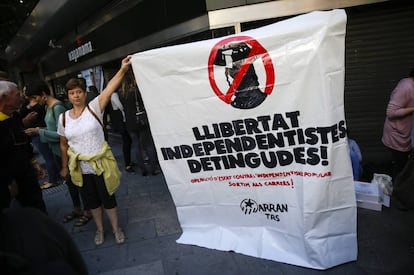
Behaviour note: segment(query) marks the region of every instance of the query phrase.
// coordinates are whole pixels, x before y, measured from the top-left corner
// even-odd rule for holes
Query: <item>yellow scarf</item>
[[[7,115],[2,112],[0,112],[0,121],[3,121],[9,118],[11,117]]]
[[[97,154],[93,155],[84,155],[76,153],[69,147],[68,151],[69,161],[69,169],[71,178],[73,183],[78,186],[83,187],[82,172],[79,161],[87,161],[91,164],[97,175],[103,174],[104,179],[107,190],[110,195],[116,192],[120,184],[121,173],[118,167],[117,162],[108,143],[105,141],[101,149]]]

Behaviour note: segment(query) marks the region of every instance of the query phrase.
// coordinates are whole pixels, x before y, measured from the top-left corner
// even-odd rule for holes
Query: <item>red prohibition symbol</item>
[[[236,108],[245,109],[253,108],[261,104],[267,96],[271,94],[273,90],[275,82],[275,76],[273,63],[267,50],[256,40],[248,36],[237,36],[227,38],[220,41],[213,47],[210,53],[208,63],[208,75],[210,84],[215,94],[224,102],[231,105]],[[233,79],[231,83],[228,80],[229,88],[224,94],[217,85],[214,74],[215,65],[225,66],[226,78],[229,74]],[[266,83],[263,93],[259,88],[258,79],[254,69],[253,61],[259,57],[262,59],[263,64],[266,74]]]

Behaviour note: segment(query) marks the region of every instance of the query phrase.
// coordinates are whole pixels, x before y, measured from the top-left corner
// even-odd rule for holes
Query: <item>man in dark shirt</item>
[[[39,210],[29,207],[24,208],[11,208],[0,211],[0,260],[1,274],[50,275],[60,274],[61,275],[88,275],[87,267],[78,248],[70,235],[63,226],[57,223]]]
[[[28,138],[25,134],[23,125],[20,117],[17,112],[21,105],[22,99],[16,84],[9,81],[0,81],[0,176],[0,208],[8,208],[12,198],[10,189],[17,189],[16,200],[23,206],[29,206],[40,209],[41,211],[46,212],[46,208],[38,182],[37,174],[32,162],[33,158],[33,151]]]

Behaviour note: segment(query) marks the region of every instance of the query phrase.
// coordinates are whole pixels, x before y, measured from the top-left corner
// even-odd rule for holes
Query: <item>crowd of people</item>
[[[124,144],[125,170],[131,173],[135,172],[131,158],[132,141],[137,140],[137,162],[143,176],[148,174],[146,160],[150,162],[150,172],[155,175],[160,172],[148,124],[140,125],[135,128],[128,127],[130,119],[127,114],[132,113],[135,124],[136,109],[130,110],[125,97],[118,96],[124,88],[118,91],[121,86],[125,87],[125,74],[131,76],[130,69],[131,55],[122,60],[120,69],[108,82],[105,88],[99,93],[95,86],[86,87],[86,81],[82,78],[73,78],[67,81],[65,88],[71,105],[69,109],[59,100],[54,97],[48,85],[43,82],[28,83],[20,90],[7,74],[0,75],[0,152],[2,156],[0,166],[0,172],[3,178],[0,187],[0,233],[18,223],[22,232],[14,232],[18,235],[26,231],[29,221],[31,243],[42,244],[36,241],[36,234],[44,234],[50,231],[61,239],[53,245],[43,245],[45,252],[38,255],[25,251],[24,247],[20,250],[13,247],[11,240],[1,242],[0,261],[7,264],[6,270],[14,274],[18,269],[26,270],[37,269],[42,263],[42,274],[51,274],[64,266],[68,274],[87,274],[87,270],[78,250],[69,235],[63,227],[49,218],[45,202],[41,189],[66,183],[74,209],[63,217],[63,223],[76,219],[74,226],[83,226],[90,220],[94,220],[96,227],[94,241],[97,246],[103,244],[106,237],[103,220],[103,212],[107,215],[111,225],[111,230],[116,243],[121,245],[127,237],[118,222],[117,200],[115,194],[120,184],[121,174],[105,133],[104,115],[108,104],[112,105],[112,111],[121,111],[120,133],[123,137]],[[45,161],[45,170],[37,161],[35,150]],[[54,261],[61,256],[60,260],[48,266],[51,252],[55,253]],[[38,179],[44,179],[47,174],[47,186]],[[132,96],[136,97],[139,93],[137,87]],[[17,258],[22,258],[17,264],[12,261]],[[33,218],[38,220],[32,223]]]
[[[71,107],[67,108],[62,102],[54,97],[49,86],[42,82],[29,83],[21,89],[5,74],[0,74],[0,154],[8,158],[0,158],[0,173],[3,177],[0,193],[0,230],[6,230],[11,223],[23,224],[38,216],[38,221],[33,223],[39,228],[47,226],[57,234],[66,245],[56,244],[55,251],[62,254],[63,247],[70,248],[71,260],[63,258],[58,267],[68,266],[69,275],[71,270],[86,274],[86,269],[78,250],[62,227],[49,219],[41,188],[45,188],[65,183],[69,191],[73,209],[63,217],[63,222],[68,222],[76,219],[74,226],[82,226],[93,220],[96,227],[94,241],[97,246],[103,244],[106,237],[103,220],[103,212],[107,215],[115,241],[119,244],[125,243],[126,235],[119,224],[116,194],[121,178],[121,171],[109,145],[106,131],[108,115],[113,130],[118,132],[122,138],[122,148],[125,172],[134,173],[137,165],[143,176],[161,173],[145,109],[134,77],[130,69],[131,55],[122,60],[119,68],[100,93],[95,86],[87,86],[84,78],[72,78],[67,81],[65,88]],[[389,149],[393,166],[392,177],[394,182],[406,165],[413,150],[414,138],[414,68],[405,79],[400,80],[392,92],[387,106],[382,139],[383,144]],[[24,268],[30,267],[37,256],[23,251],[9,251],[11,243],[3,240],[0,256],[0,260],[4,261],[9,259],[11,271],[22,266],[13,266],[10,259],[20,254],[29,257],[22,261]],[[347,133],[354,180],[360,180],[362,172],[362,155],[358,143]],[[38,164],[34,153],[35,149],[45,161],[45,169]],[[132,145],[136,141],[136,164],[133,160]],[[16,201],[22,208],[10,209],[11,201]],[[47,182],[39,183],[39,179],[44,179],[47,174]],[[33,218],[17,219],[16,215],[23,217],[30,216]],[[30,234],[36,234],[39,230],[35,228]]]

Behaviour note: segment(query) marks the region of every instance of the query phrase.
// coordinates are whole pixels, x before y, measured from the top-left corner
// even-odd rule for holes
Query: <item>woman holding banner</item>
[[[123,77],[129,69],[131,56],[122,59],[121,67],[112,79],[108,83],[104,90],[88,104],[86,102],[86,89],[84,79],[77,78],[73,78],[68,81],[65,86],[69,99],[73,106],[71,110],[65,112],[59,118],[58,132],[61,137],[61,142],[62,168],[61,174],[65,177],[70,174],[74,184],[81,187],[82,196],[84,196],[86,204],[86,208],[91,210],[97,229],[95,236],[95,245],[101,245],[104,241],[104,234],[102,214],[104,208],[107,215],[110,221],[115,238],[116,243],[120,244],[125,241],[125,237],[124,233],[118,224],[117,204],[115,196],[115,192],[119,186],[120,182],[120,172],[110,147],[105,140],[103,126],[103,113],[110,100],[112,94],[119,86]]]

